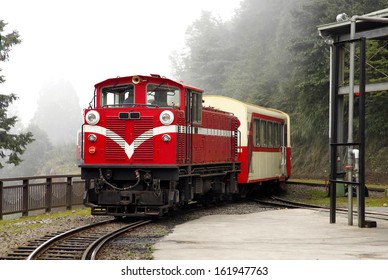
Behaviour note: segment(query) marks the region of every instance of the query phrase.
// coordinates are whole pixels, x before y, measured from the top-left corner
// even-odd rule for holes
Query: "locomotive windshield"
[[[146,101],[147,105],[151,105],[161,107],[175,107],[180,106],[180,92],[179,88],[164,85],[160,84],[148,84],[147,86]]]
[[[110,87],[102,88],[101,105],[104,107],[112,107],[129,106],[133,106],[134,104],[134,85],[132,84],[128,84],[126,85],[122,85]]]

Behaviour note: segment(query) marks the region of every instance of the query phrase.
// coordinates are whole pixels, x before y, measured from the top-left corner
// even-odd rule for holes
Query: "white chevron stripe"
[[[84,132],[93,133],[101,135],[107,137],[113,141],[121,147],[122,147],[122,143],[126,143],[124,149],[126,154],[129,160],[133,156],[135,149],[143,143],[154,136],[167,133],[177,133],[179,127],[175,125],[166,126],[162,126],[154,128],[145,132],[134,140],[131,144],[127,143],[123,138],[114,132],[101,126],[97,126],[85,125],[84,128]]]
[[[151,138],[158,135],[168,133],[178,133],[178,126],[174,125],[162,126],[156,127],[145,132],[141,135],[136,138],[131,144],[127,143],[123,138],[114,132],[110,130],[103,127],[99,126],[84,125],[84,132],[99,134],[110,139],[116,143],[123,148],[123,142],[124,144],[124,149],[128,159],[131,159],[137,147],[138,147],[146,141]],[[230,137],[234,135],[234,132],[230,131],[214,129],[206,128],[198,128],[198,134],[203,135],[211,136]],[[186,126],[180,126],[181,131],[186,131]]]

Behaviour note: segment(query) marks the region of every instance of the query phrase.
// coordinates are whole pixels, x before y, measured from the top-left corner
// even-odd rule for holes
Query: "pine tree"
[[[8,117],[7,110],[10,104],[18,98],[15,94],[5,95],[0,93],[0,155],[1,159],[5,159],[5,163],[17,165],[21,162],[20,157],[25,150],[27,145],[33,141],[32,135],[30,132],[17,134],[15,133],[11,133],[11,130],[15,125],[17,121],[17,117]],[[3,62],[7,61],[9,57],[9,53],[13,46],[20,43],[19,35],[17,31],[13,31],[13,32],[4,36],[0,35],[0,59]],[[4,31],[6,24],[4,21],[0,20],[0,34]],[[6,81],[4,76],[0,74],[0,84]],[[4,166],[0,161],[0,169]]]

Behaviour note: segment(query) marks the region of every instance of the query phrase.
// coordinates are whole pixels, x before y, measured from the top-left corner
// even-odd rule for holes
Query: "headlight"
[[[100,118],[100,116],[98,112],[93,110],[92,110],[88,112],[87,113],[85,117],[86,122],[91,125],[94,125],[98,123]]]
[[[174,120],[174,116],[172,112],[167,110],[163,111],[160,115],[160,120],[163,125],[170,125]]]

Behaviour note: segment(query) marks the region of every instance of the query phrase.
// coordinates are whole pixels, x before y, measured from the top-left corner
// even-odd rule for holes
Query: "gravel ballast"
[[[152,255],[153,245],[162,237],[173,231],[174,226],[203,216],[220,214],[225,215],[237,215],[265,211],[269,209],[257,203],[246,201],[247,202],[230,203],[212,207],[195,209],[183,214],[178,214],[158,219],[157,221],[125,234],[118,238],[107,246],[97,258],[108,260],[152,259]],[[15,220],[11,223],[3,223],[0,233],[0,257],[4,257],[18,247],[28,244],[29,241],[40,238],[50,233],[61,232],[77,227],[108,218],[103,216],[76,216],[74,210],[71,215],[67,216],[51,218],[49,214],[44,218],[37,220],[29,220],[21,219]]]

